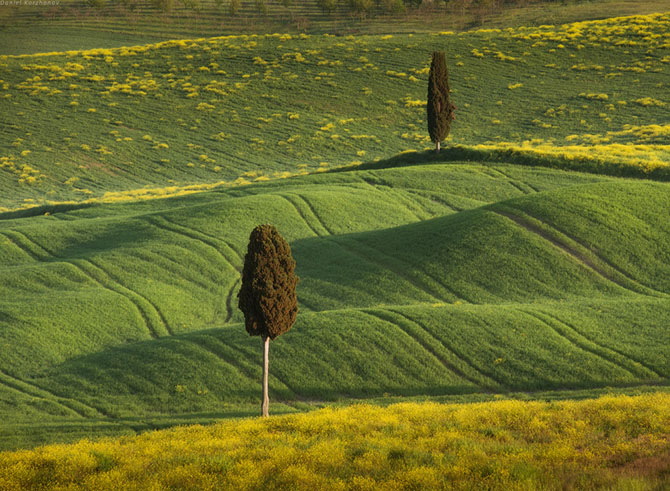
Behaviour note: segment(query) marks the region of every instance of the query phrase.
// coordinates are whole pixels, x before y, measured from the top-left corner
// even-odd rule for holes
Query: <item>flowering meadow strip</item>
[[[0,453],[0,487],[4,489],[160,489],[173,488],[206,489],[405,489],[409,486],[425,489],[502,489],[625,488],[658,489],[670,485],[670,394],[659,393],[640,396],[609,396],[577,402],[536,402],[506,401],[469,404],[402,403],[385,407],[356,405],[342,409],[324,409],[305,414],[227,421],[209,426],[193,426],[153,432],[139,436],[47,446],[38,449]]]

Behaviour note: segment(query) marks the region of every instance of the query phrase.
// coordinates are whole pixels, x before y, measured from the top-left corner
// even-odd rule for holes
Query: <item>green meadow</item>
[[[251,34],[174,40],[135,46],[0,56],[0,394],[0,449],[19,449],[47,443],[132,434],[158,428],[257,415],[260,398],[261,342],[245,333],[236,295],[250,231],[260,223],[273,223],[291,245],[297,264],[299,313],[295,327],[270,345],[270,413],[292,413],[365,401],[384,406],[401,401],[474,402],[502,399],[581,399],[609,393],[628,394],[667,391],[670,375],[670,179],[669,110],[670,13],[535,27],[372,35]],[[431,51],[446,50],[457,115],[445,150],[435,155],[425,127],[425,96]]]

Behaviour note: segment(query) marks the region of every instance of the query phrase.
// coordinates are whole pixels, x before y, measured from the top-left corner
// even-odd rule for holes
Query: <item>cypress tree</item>
[[[436,145],[436,150],[440,151],[440,143],[449,135],[451,122],[454,118],[455,106],[451,103],[449,93],[448,73],[445,58],[445,52],[433,52],[428,81],[427,112],[428,131],[431,139]]]
[[[263,370],[263,401],[261,407],[262,416],[268,416],[269,406],[268,386],[269,356],[269,341],[288,331],[294,324],[298,310],[296,288],[299,279],[295,274],[295,261],[292,256],[290,246],[273,225],[259,225],[251,232],[243,269],[241,289],[238,295],[239,300],[238,305],[244,315],[246,331],[252,336],[261,336],[264,347]]]

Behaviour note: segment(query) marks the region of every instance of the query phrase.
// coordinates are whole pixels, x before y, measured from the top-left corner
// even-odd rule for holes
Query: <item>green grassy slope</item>
[[[2,434],[5,447],[67,436],[98,435],[239,413],[255,405],[260,377],[259,342],[244,333],[235,298],[248,232],[256,223],[273,222],[291,242],[298,266],[301,315],[293,331],[272,343],[271,394],[281,412],[341,399],[389,396],[444,396],[665,385],[668,380],[668,313],[667,254],[670,238],[661,210],[670,208],[666,184],[508,165],[435,164],[328,173],[188,196],[130,204],[104,205],[1,221],[2,292],[1,410],[12,416],[24,407],[27,412]],[[39,430],[30,424],[38,417],[49,423]]]
[[[194,2],[173,2],[170,12],[162,12],[151,2],[146,0],[85,2],[80,0],[63,0],[56,6],[22,4],[20,8],[0,5],[0,54],[26,54],[65,50],[120,47],[177,38],[195,38],[225,34],[290,32],[318,34],[328,33],[339,35],[464,30],[476,28],[501,28],[532,25],[536,26],[618,16],[655,13],[667,9],[665,0],[582,0],[571,2],[556,1],[526,2],[522,5],[507,5],[484,9],[474,5],[464,8],[454,2],[410,8],[408,12],[391,14],[380,4],[375,5],[374,12],[363,16],[352,13],[343,2],[332,12],[324,12],[314,0],[295,2],[268,0],[258,2],[241,2],[238,15],[229,15],[229,2],[202,0]],[[257,3],[265,4],[267,12],[258,12]]]
[[[256,224],[272,222],[291,243],[301,279],[298,292],[301,314],[294,330],[272,343],[271,395],[278,413],[360,398],[419,397],[474,399],[617,390],[629,391],[668,386],[670,229],[665,219],[668,210],[667,29],[669,14],[555,27],[477,33],[341,37],[224,37],[118,50],[1,58],[0,133],[0,384],[1,448],[119,433],[256,412],[260,378],[259,341],[245,334],[235,300],[249,232]],[[428,55],[435,46],[450,51],[454,97],[460,108],[452,139],[459,144],[436,157],[432,152],[402,152],[425,148],[423,99]],[[355,161],[355,166],[322,172]]]
[[[272,178],[384,158],[408,150],[422,150],[430,145],[425,126],[424,104],[428,66],[432,49],[446,49],[457,116],[450,142],[468,146],[528,142],[529,148],[545,145],[571,159],[624,160],[639,174],[661,166],[668,178],[667,72],[669,67],[666,40],[670,14],[549,27],[450,34],[410,34],[387,36],[238,36],[165,42],[156,45],[22,57],[0,57],[0,126],[0,191],[4,197],[0,207],[14,208],[56,201],[82,201],[117,191],[143,193],[142,187],[162,188],[155,193],[172,194],[189,185],[215,186]],[[623,173],[618,167],[602,166],[612,172]],[[123,197],[107,194],[106,201]]]

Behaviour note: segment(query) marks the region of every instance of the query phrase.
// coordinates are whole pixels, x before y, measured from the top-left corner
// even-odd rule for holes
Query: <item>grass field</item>
[[[637,175],[653,172],[667,179],[668,146],[667,97],[667,34],[670,18],[667,14],[551,27],[487,32],[341,37],[299,35],[239,36],[165,42],[155,45],[21,57],[0,57],[1,81],[0,189],[5,209],[62,201],[111,200],[152,194],[173,194],[183,191],[288,176],[381,159],[409,150],[422,150],[430,143],[424,125],[426,78],[432,49],[446,49],[458,119],[452,142],[500,161],[515,161],[515,154],[539,155],[541,162],[556,160],[573,164],[585,161],[597,171]]]
[[[665,489],[670,483],[670,443],[670,394],[658,394],[639,397],[607,397],[590,401],[549,403],[508,401],[473,404],[397,404],[384,408],[367,405],[259,420],[229,421],[206,427],[195,426],[100,442],[83,441],[74,445],[56,445],[21,452],[0,454],[0,486],[7,489],[33,489],[47,487],[74,489],[370,489]]]
[[[161,2],[142,0],[61,0],[35,5],[25,2],[0,4],[0,54],[23,54],[91,48],[110,48],[143,44],[179,38],[195,38],[235,34],[296,33],[349,35],[457,31],[485,28],[551,25],[629,15],[644,15],[667,10],[667,2],[662,0],[533,0],[482,8],[474,2],[464,8],[459,1],[441,2],[425,2],[419,7],[411,7],[404,12],[390,13],[385,6],[393,2],[378,2],[367,15],[354,14],[343,1],[331,12],[322,11],[317,0],[294,1],[290,0],[259,0],[240,2],[238,14],[232,16],[229,9],[231,2],[227,0],[162,0],[173,6],[166,12],[155,5]]]
[[[670,13],[534,28],[340,37],[313,35],[254,35],[178,40],[142,46],[0,57],[0,417],[0,448],[11,449],[104,436],[131,435],[145,430],[257,414],[261,375],[261,343],[245,334],[235,300],[249,232],[258,223],[273,223],[290,242],[297,265],[300,313],[294,329],[271,344],[270,383],[273,414],[290,413],[364,400],[383,405],[400,401],[469,402],[502,399],[574,399],[606,394],[667,393],[670,374],[670,229],[668,83]],[[436,156],[425,133],[424,98],[431,50],[446,49],[457,114],[448,148]],[[570,477],[573,467],[549,468],[540,463],[526,476],[532,484]],[[425,467],[426,480],[445,469],[419,455],[391,480]],[[607,444],[632,445],[630,462],[643,457],[644,442],[625,432]],[[599,454],[585,484],[608,485],[615,474],[602,469]],[[117,464],[111,475],[85,472],[83,479],[126,479]],[[109,472],[110,460],[99,463],[84,442],[87,463]],[[665,403],[664,394],[636,400],[643,406]],[[663,483],[663,468],[639,486]],[[411,408],[428,418],[442,406]],[[22,484],[41,479],[27,466]],[[12,454],[1,454],[5,466],[20,466]],[[659,432],[648,437],[668,452]],[[527,407],[508,400],[502,408]],[[523,487],[523,476],[509,480]]]

